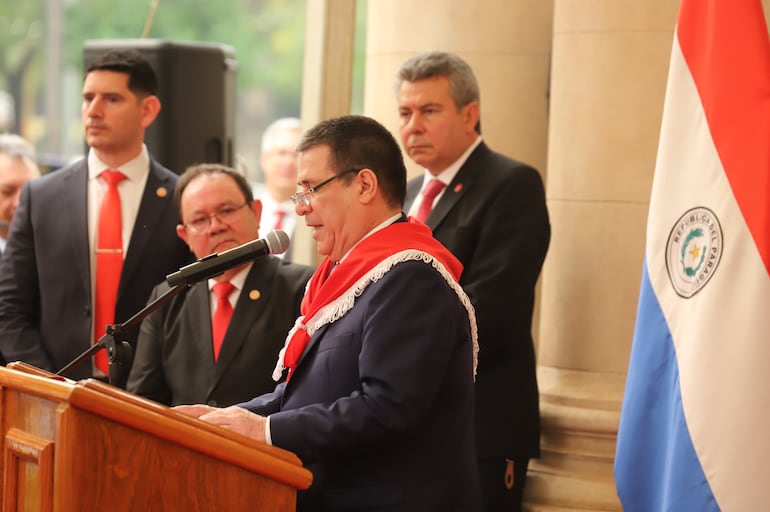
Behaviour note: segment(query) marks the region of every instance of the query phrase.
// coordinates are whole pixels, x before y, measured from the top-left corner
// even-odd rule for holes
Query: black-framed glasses
[[[348,173],[358,173],[363,169],[356,168],[352,168],[340,172],[325,180],[313,187],[305,191],[296,192],[290,198],[295,206],[301,203],[306,206],[310,206],[310,196],[315,193],[324,186],[330,183],[334,180]]]
[[[184,226],[193,233],[202,233],[209,229],[212,220],[215,216],[221,223],[227,224],[233,221],[240,210],[250,203],[247,202],[239,206],[224,206],[211,215],[205,215],[197,216]]]

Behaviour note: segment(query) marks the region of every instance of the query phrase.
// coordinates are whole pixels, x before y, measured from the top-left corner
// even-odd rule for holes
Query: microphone
[[[219,253],[214,253],[181,268],[177,271],[166,276],[166,282],[172,287],[182,284],[189,286],[199,281],[219,275],[225,271],[241,264],[269,254],[280,254],[286,251],[290,242],[287,233],[281,230],[273,230],[263,239],[257,239]]]

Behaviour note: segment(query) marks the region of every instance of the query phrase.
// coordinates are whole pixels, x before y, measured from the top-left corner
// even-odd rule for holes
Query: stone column
[[[322,120],[350,113],[354,45],[356,0],[307,0],[305,55],[303,69],[303,85],[301,106],[303,126],[306,130]],[[300,219],[296,226],[293,241],[294,246],[292,258],[295,262],[316,266],[322,259],[317,253],[315,243],[304,221]]]
[[[555,0],[554,12],[547,194],[553,231],[552,240],[543,273],[539,355],[543,456],[531,465],[527,501],[572,510],[620,510],[612,472],[618,421],[635,319],[645,240],[646,221],[678,0],[634,0],[620,3],[604,0]]]

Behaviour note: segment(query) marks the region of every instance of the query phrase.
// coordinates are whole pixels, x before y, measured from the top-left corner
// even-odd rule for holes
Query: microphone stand
[[[133,316],[123,323],[106,325],[105,333],[98,341],[55,374],[65,376],[104,347],[106,349],[109,362],[109,383],[114,386],[124,388],[127,380],[133,357],[133,349],[127,341],[117,342],[116,338],[125,331],[139,324],[144,318],[177,295],[195,283],[184,283],[172,287],[143,308]]]
[[[166,283],[172,287],[123,323],[107,325],[105,329],[106,333],[93,345],[55,374],[65,376],[84,361],[103,348],[107,350],[109,365],[108,376],[110,384],[121,388],[125,386],[133,357],[133,350],[129,343],[125,341],[118,343],[116,337],[141,322],[144,318],[187,288],[202,280],[217,276],[234,267],[263,255],[284,253],[289,246],[289,236],[282,230],[272,230],[265,238],[251,241],[218,254],[209,255],[183,267],[178,271],[166,276]],[[221,261],[225,255],[225,262]]]

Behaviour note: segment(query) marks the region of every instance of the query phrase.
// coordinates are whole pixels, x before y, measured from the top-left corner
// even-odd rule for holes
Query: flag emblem
[[[690,298],[703,288],[715,273],[722,255],[723,245],[723,234],[721,225],[716,215],[710,209],[703,207],[697,207],[689,210],[680,217],[672,228],[666,246],[666,265],[670,281],[677,294],[684,298]]]

